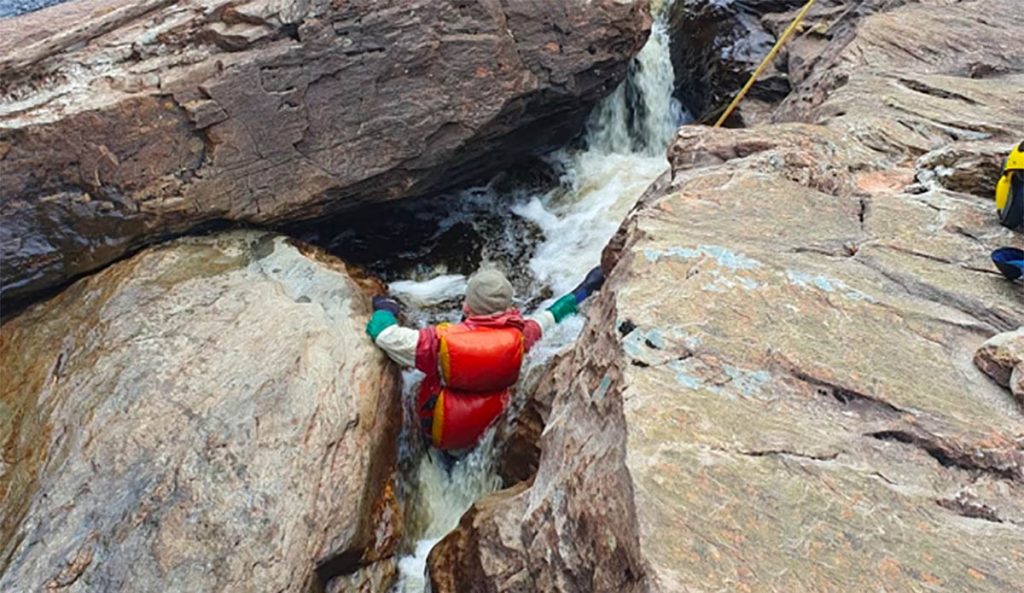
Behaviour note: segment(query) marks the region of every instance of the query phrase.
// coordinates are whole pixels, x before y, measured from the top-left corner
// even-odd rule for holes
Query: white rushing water
[[[679,104],[671,97],[673,78],[666,27],[662,18],[656,18],[650,39],[630,67],[628,79],[593,111],[587,123],[585,150],[561,151],[549,156],[564,172],[559,188],[506,206],[479,187],[463,198],[478,206],[482,196],[494,208],[511,208],[502,214],[509,222],[518,216],[535,224],[544,233],[529,262],[534,294],[548,288],[553,296],[541,304],[541,308],[573,288],[591,268],[599,263],[601,251],[644,190],[668,167],[664,152],[675,130],[684,120]],[[502,486],[494,470],[493,430],[473,452],[447,470],[434,453],[424,452],[414,424],[407,422],[402,451],[406,462],[404,487],[407,517],[407,540],[411,543],[400,560],[397,593],[417,593],[426,590],[424,574],[427,555],[435,543],[454,528],[465,511],[478,499]],[[465,287],[465,276],[448,274],[422,281],[407,280],[390,283],[391,290],[411,311],[409,317],[422,323],[439,320],[415,309],[458,299]],[[584,317],[575,315],[544,337],[527,359],[526,377],[530,367],[546,363],[553,354],[575,340],[583,326]],[[420,374],[414,371],[405,374],[405,397],[412,400]],[[496,242],[517,241],[511,221]],[[457,319],[458,310],[439,318]],[[465,215],[458,212],[452,215],[453,221]],[[655,6],[656,14],[665,12],[663,7]]]

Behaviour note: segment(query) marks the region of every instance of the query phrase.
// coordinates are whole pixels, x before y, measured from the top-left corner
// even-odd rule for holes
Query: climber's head
[[[508,279],[500,272],[494,269],[486,269],[478,272],[471,277],[468,282],[463,308],[464,313],[468,316],[478,315],[483,316],[504,312],[512,306],[513,288]]]

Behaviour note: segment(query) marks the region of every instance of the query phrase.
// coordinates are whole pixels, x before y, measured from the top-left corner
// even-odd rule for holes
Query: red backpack
[[[510,395],[510,389],[518,380],[525,350],[524,334],[517,327],[472,327],[461,323],[437,325],[439,344],[439,373],[429,375],[421,384],[418,400],[418,412],[422,426],[435,447],[443,450],[462,449],[474,446],[487,428],[504,410]]]

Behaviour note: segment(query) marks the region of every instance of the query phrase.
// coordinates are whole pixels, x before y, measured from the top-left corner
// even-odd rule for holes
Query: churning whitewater
[[[630,65],[627,80],[595,109],[587,123],[585,149],[559,151],[547,157],[555,168],[563,172],[558,187],[541,195],[506,198],[490,188],[474,188],[447,203],[465,204],[449,216],[446,224],[473,222],[474,213],[482,209],[498,214],[505,223],[501,233],[486,233],[485,264],[489,253],[521,252],[523,248],[517,222],[527,221],[541,230],[544,238],[536,245],[528,264],[527,295],[518,295],[520,304],[536,303],[535,295],[550,294],[538,307],[547,307],[559,296],[571,290],[581,272],[599,263],[601,251],[644,190],[668,167],[664,151],[684,115],[672,95],[673,73],[669,57],[668,36],[663,7],[657,11],[649,41]],[[425,563],[431,548],[458,524],[460,517],[477,499],[500,488],[501,482],[495,471],[496,454],[492,428],[478,447],[448,471],[423,448],[417,427],[407,420],[403,432],[402,455],[407,518],[405,555],[400,560],[396,593],[412,593],[426,590]],[[458,320],[458,307],[439,315],[433,307],[460,298],[466,286],[466,275],[444,273],[430,278],[391,281],[389,291],[407,307],[409,320],[421,324]],[[552,355],[574,340],[583,328],[583,316],[576,316],[562,322],[539,343],[528,356],[522,377],[530,377],[530,369],[547,362]],[[404,376],[404,403],[410,409],[421,373],[409,370]]]

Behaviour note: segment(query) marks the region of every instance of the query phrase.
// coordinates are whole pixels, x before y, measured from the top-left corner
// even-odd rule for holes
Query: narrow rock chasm
[[[19,45],[0,63],[29,65],[38,78],[0,71],[17,89],[0,99],[0,208],[5,216],[4,338],[0,346],[5,381],[0,394],[0,590],[115,590],[133,583],[169,590],[303,590],[388,592],[675,592],[697,588],[763,591],[951,590],[1003,593],[1024,580],[1024,370],[1021,292],[992,269],[988,253],[999,245],[1021,245],[1020,233],[999,227],[991,205],[991,181],[1024,129],[1019,103],[1024,73],[1001,39],[1016,23],[995,24],[984,15],[1013,12],[1013,0],[969,0],[956,4],[821,1],[724,129],[680,124],[713,120],[790,20],[801,1],[593,3],[587,14],[561,2],[534,11],[504,3],[413,3],[382,12],[373,2],[233,3],[202,12],[193,4],[151,2],[145,9],[76,12],[84,1],[38,13],[10,39],[34,39],[43,15],[75,16],[101,44]],[[363,336],[370,295],[390,292],[403,306],[402,322],[413,327],[456,319],[468,275],[494,265],[512,278],[518,306],[529,313],[567,292],[599,261],[609,275],[602,290],[531,352],[509,410],[474,451],[448,469],[425,445],[410,410],[419,375],[388,364]],[[162,60],[167,74],[158,83],[135,72]],[[66,76],[63,55],[77,56],[79,78]],[[131,74],[108,89],[106,67]],[[165,149],[134,159],[155,137]],[[124,30],[158,28],[141,41]]]

